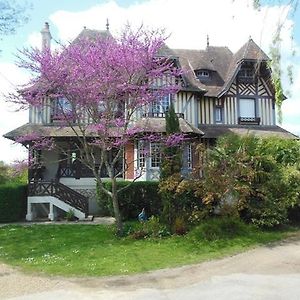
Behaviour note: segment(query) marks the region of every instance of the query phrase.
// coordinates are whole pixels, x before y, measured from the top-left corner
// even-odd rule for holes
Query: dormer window
[[[238,78],[240,82],[248,83],[252,83],[254,79],[255,75],[254,69],[254,65],[250,63],[244,63],[241,68],[239,72],[238,73]]]
[[[196,70],[195,73],[196,77],[200,80],[208,80],[210,76],[210,72],[207,70]]]
[[[239,78],[245,78],[247,79],[252,78],[254,77],[254,73],[253,69],[247,68],[243,68],[245,69],[241,69],[239,72]]]

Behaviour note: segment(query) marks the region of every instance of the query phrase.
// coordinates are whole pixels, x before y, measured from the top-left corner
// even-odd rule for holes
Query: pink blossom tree
[[[122,224],[118,198],[117,177],[124,175],[132,161],[126,161],[124,154],[125,147],[137,134],[141,136],[144,128],[138,128],[135,124],[137,113],[168,94],[174,94],[179,90],[175,79],[181,74],[176,66],[175,59],[162,54],[162,50],[165,46],[165,37],[162,31],[149,31],[142,28],[134,32],[128,25],[123,31],[119,38],[114,38],[109,34],[90,37],[82,37],[54,52],[47,49],[40,51],[36,49],[27,49],[22,51],[19,57],[19,66],[28,70],[34,74],[28,85],[21,87],[21,92],[11,97],[11,101],[17,102],[23,108],[30,107],[44,107],[46,98],[50,104],[57,99],[65,99],[67,105],[60,103],[60,109],[56,116],[56,122],[62,128],[69,127],[75,137],[75,145],[80,154],[78,160],[92,171],[97,182],[97,186],[111,198],[114,210],[118,232],[122,234]],[[34,138],[31,144],[35,147],[50,146],[60,148],[53,138],[48,142],[33,133]],[[99,171],[105,167],[112,184],[112,190],[106,190]],[[123,159],[123,170],[117,170],[117,164]],[[19,137],[24,140],[29,137]],[[109,154],[113,151],[113,157]]]

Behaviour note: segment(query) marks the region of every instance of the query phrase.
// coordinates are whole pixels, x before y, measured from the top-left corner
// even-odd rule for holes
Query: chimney
[[[41,31],[42,39],[42,50],[50,49],[52,36],[51,35],[49,28],[49,23],[47,22],[45,22],[45,26],[44,27]]]

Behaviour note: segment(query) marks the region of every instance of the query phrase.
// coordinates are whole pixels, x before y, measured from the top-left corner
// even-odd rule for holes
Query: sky
[[[28,111],[16,111],[16,107],[5,101],[5,95],[17,89],[18,85],[27,82],[29,74],[16,66],[16,55],[19,49],[26,47],[41,47],[41,37],[40,32],[45,22],[49,22],[51,34],[53,38],[52,47],[56,46],[55,41],[67,42],[75,38],[85,26],[90,29],[104,30],[107,18],[109,21],[111,34],[117,34],[126,23],[136,26],[143,25],[150,28],[164,28],[169,35],[167,43],[170,48],[205,49],[208,34],[211,46],[228,46],[231,51],[235,52],[251,37],[268,55],[274,32],[279,22],[283,22],[281,49],[284,91],[288,97],[284,102],[282,109],[283,113],[283,121],[281,126],[294,133],[300,135],[300,6],[294,15],[284,1],[264,1],[260,10],[254,10],[252,6],[252,0],[107,0],[16,0],[17,3],[30,3],[32,7],[29,11],[29,22],[18,29],[16,35],[4,36],[0,42],[0,114],[0,150],[2,154],[1,160],[9,163],[26,157],[26,152],[23,147],[3,138],[2,135],[28,122]],[[286,69],[288,65],[293,65],[293,84],[288,84]],[[291,56],[294,48],[295,55]]]

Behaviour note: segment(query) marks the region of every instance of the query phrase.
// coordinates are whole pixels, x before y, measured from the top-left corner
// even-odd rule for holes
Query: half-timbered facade
[[[188,174],[197,161],[193,145],[194,141],[213,144],[218,137],[226,133],[249,134],[268,136],[274,135],[286,138],[296,138],[295,136],[276,125],[275,99],[274,90],[271,79],[271,71],[268,66],[269,58],[255,43],[251,38],[239,51],[233,53],[226,47],[213,47],[208,44],[205,50],[174,49],[165,48],[160,54],[173,59],[184,71],[182,77],[177,79],[181,84],[182,88],[175,96],[163,97],[150,106],[146,107],[137,113],[135,122],[147,133],[165,133],[165,113],[172,102],[179,119],[181,131],[190,136],[193,143],[184,145],[183,175]],[[54,220],[57,208],[66,211],[73,208],[78,212],[77,217],[82,218],[88,213],[98,214],[95,198],[95,181],[90,170],[81,164],[73,165],[78,155],[71,147],[74,133],[69,127],[60,127],[57,117],[59,109],[68,109],[68,102],[63,99],[44,99],[44,105],[40,107],[30,107],[28,123],[6,134],[5,137],[14,140],[18,137],[31,132],[37,132],[42,135],[51,136],[66,149],[63,154],[53,150],[42,150],[38,153],[43,167],[33,173],[32,177],[41,181],[30,184],[27,219],[32,220],[37,212],[41,213],[45,209],[37,207],[42,204],[47,206],[48,217]],[[121,179],[132,180],[139,173],[139,180],[159,180],[161,156],[160,145],[156,142],[147,142],[136,139],[129,142],[125,147],[123,160],[127,161],[128,169]],[[47,23],[42,32],[44,46],[49,46],[51,37]],[[80,35],[91,36],[100,32],[84,29]],[[103,178],[107,177],[106,170],[101,171]],[[84,122],[91,122],[87,118]],[[119,162],[122,169],[123,162]]]

